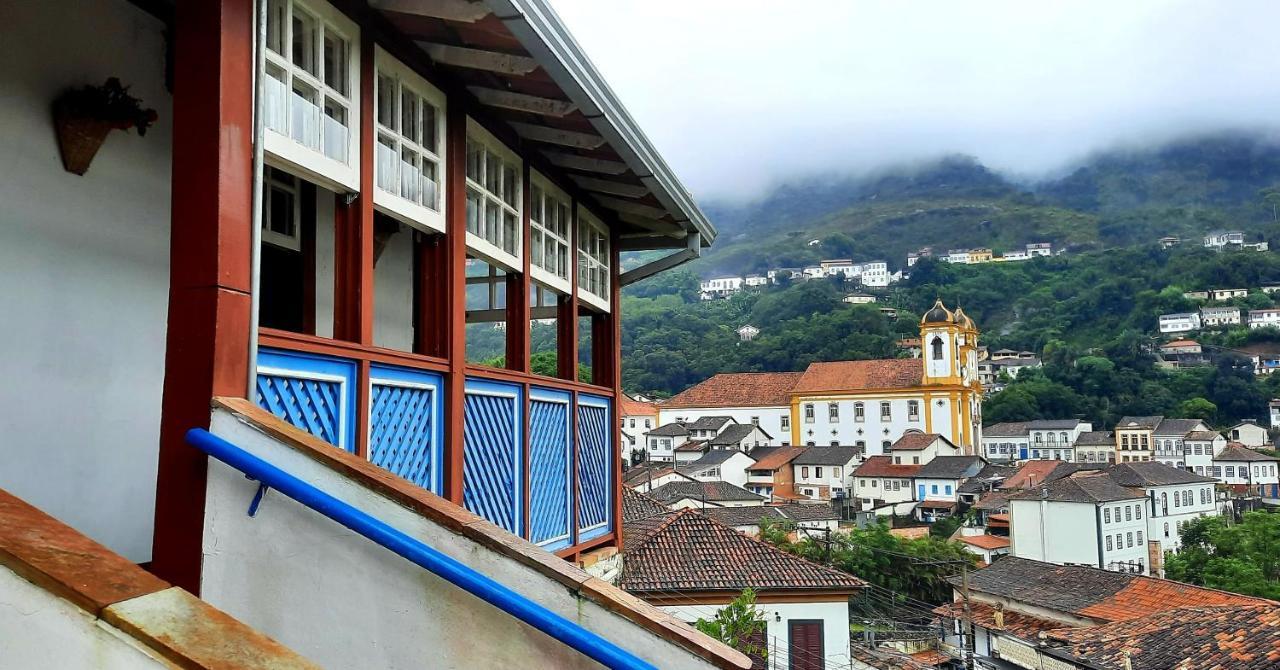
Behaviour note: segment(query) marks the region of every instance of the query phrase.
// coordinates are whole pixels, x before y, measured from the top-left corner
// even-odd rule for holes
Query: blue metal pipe
[[[657,670],[654,666],[590,631],[570,621],[387,524],[205,430],[196,428],[187,432],[186,439],[190,444],[263,484],[274,489],[459,587],[609,668],[632,670]]]

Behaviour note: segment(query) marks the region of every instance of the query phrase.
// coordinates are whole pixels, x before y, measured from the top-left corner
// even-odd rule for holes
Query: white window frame
[[[522,207],[523,187],[523,164],[519,156],[473,119],[468,116],[466,133],[467,139],[466,171],[467,207],[471,201],[473,192],[479,196],[484,208],[477,215],[481,231],[486,226],[485,215],[489,207],[496,207],[500,213],[497,223],[498,240],[494,241],[472,231],[469,212],[466,237],[468,249],[487,262],[514,273],[523,273],[523,211]],[[473,144],[483,148],[486,164],[479,169],[482,175],[486,172],[488,156],[495,156],[503,162],[498,171],[500,180],[504,167],[514,168],[515,182],[514,205],[504,201],[500,194],[491,190],[474,179],[470,173],[470,151]],[[514,214],[516,221],[513,253],[502,248],[504,220],[506,214]]]
[[[577,235],[576,239],[578,271],[577,292],[579,300],[605,313],[610,312],[611,270],[611,251],[609,231],[602,221],[579,203],[577,210]],[[594,292],[584,285],[592,270],[602,271],[601,293]],[[584,247],[584,232],[592,230],[600,236],[600,248],[589,250]]]
[[[530,170],[530,274],[531,278],[552,289],[567,295],[572,289],[572,273],[576,258],[572,248],[572,233],[574,225],[573,202],[569,195],[536,170]],[[562,235],[548,228],[545,221],[548,204],[562,206],[566,218]],[[563,250],[563,265],[559,268],[548,267],[546,263],[546,242],[550,238],[556,250]],[[540,245],[543,264],[536,262],[535,248]],[[536,203],[535,198],[541,193],[543,204]]]
[[[431,232],[446,232],[445,206],[446,180],[446,132],[447,100],[446,95],[404,64],[379,47],[375,47],[374,120],[374,205],[381,211],[411,226]],[[400,192],[402,181],[399,174],[401,157],[406,150],[415,154],[419,160],[435,163],[435,203],[422,203],[402,196]],[[435,128],[436,147],[425,146],[403,135],[403,94],[406,90],[436,109]],[[381,178],[385,175],[377,152],[384,136],[394,142],[395,191],[381,187]],[[383,75],[392,78],[395,88],[392,115],[395,128],[383,125],[378,116],[382,96],[381,81]]]
[[[287,13],[281,36],[288,54],[279,54],[269,48],[264,49],[268,69],[283,70],[285,77],[282,129],[272,122],[273,116],[263,103],[265,118],[264,151],[270,164],[296,172],[333,190],[359,192],[360,138],[360,34],[358,25],[323,0],[271,0],[269,14],[282,7]],[[292,92],[295,79],[316,91],[319,98],[320,149],[314,149],[293,138]],[[316,44],[317,76],[292,63],[292,19],[296,8],[316,19],[320,30]],[[325,32],[334,32],[347,43],[347,71],[348,93],[341,93],[324,83],[323,60],[323,38]],[[324,101],[326,97],[334,99],[346,109],[347,140],[345,162],[325,155],[323,135]],[[266,88],[279,79],[264,74]]]
[[[301,190],[298,178],[286,172],[267,170],[264,179],[263,195],[262,242],[293,251],[301,252]],[[271,204],[274,190],[287,191],[292,197],[293,202],[291,212],[293,235],[287,235],[271,230]]]

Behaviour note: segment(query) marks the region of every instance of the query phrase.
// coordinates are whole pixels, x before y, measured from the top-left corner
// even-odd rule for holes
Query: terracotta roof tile
[[[655,403],[645,402],[639,401],[632,398],[628,395],[624,394],[621,402],[620,415],[624,417],[633,416],[656,416],[658,412],[657,407]]]
[[[661,409],[719,407],[787,406],[790,402],[789,393],[803,373],[795,372],[773,372],[769,373],[721,373],[685,390],[660,404]]]
[[[763,470],[776,471],[789,463],[805,451],[805,447],[784,447],[777,450],[762,458],[750,467],[749,470]]]
[[[956,538],[961,542],[968,544],[987,550],[1006,548],[1011,547],[1011,542],[1008,537],[983,534],[981,535],[975,535],[961,536]]]
[[[665,504],[670,504],[686,498],[699,499],[704,499],[710,502],[725,501],[760,501],[764,499],[760,496],[728,482],[720,481],[673,481],[659,486],[648,492],[651,497]]]
[[[876,360],[836,361],[811,363],[791,392],[795,394],[852,391],[858,391],[870,389],[891,389],[915,387],[921,384],[923,368],[920,359],[880,359]]]
[[[638,595],[674,591],[727,591],[738,592],[748,586],[763,592],[795,590],[826,590],[838,593],[855,592],[865,587],[865,583],[853,576],[806,560],[744,535],[694,510],[684,510],[673,513],[640,532],[632,532],[626,546],[620,586]]]
[[[922,466],[918,465],[903,465],[893,464],[891,456],[885,455],[868,457],[860,466],[853,471],[853,477],[875,477],[908,478],[914,477]]]
[[[626,523],[637,521],[657,515],[667,514],[671,511],[660,502],[652,497],[628,487],[623,487],[623,518]]]
[[[1055,460],[1030,460],[1025,463],[1016,473],[1009,477],[999,487],[1004,490],[1025,489],[1033,485],[1038,485],[1053,479],[1054,471],[1064,462]]]
[[[917,661],[910,656],[889,647],[872,649],[862,646],[856,642],[851,645],[850,654],[852,658],[867,666],[881,670],[929,670],[933,667]]]
[[[1040,632],[1062,628],[1064,622],[1036,617],[1016,611],[1005,609],[1003,615],[1003,628],[996,625],[996,606],[991,603],[973,600],[970,605],[970,612],[975,624],[989,630],[1001,630],[1029,642],[1037,641]],[[943,604],[932,611],[940,616],[949,619],[962,619],[964,615],[964,608],[961,602]]]

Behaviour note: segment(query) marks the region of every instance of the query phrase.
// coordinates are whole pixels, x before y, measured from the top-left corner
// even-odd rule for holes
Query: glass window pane
[[[482,175],[484,159],[484,153],[483,148],[474,142],[468,141],[467,148],[467,176],[474,181],[483,185]]]
[[[406,139],[418,144],[420,140],[420,126],[418,97],[408,89],[402,89],[401,98],[401,125],[400,132]]]
[[[315,18],[295,8],[292,20],[292,60],[294,65],[315,76],[319,76],[316,59],[316,47],[318,27]]]
[[[392,77],[379,73],[376,93],[377,101],[377,119],[378,123],[395,131],[396,82]]]
[[[499,219],[501,208],[495,203],[486,200],[484,217],[485,221],[485,231],[482,237],[497,246],[500,242]]]
[[[501,195],[505,202],[513,207],[518,207],[516,200],[518,194],[518,182],[515,169],[508,165],[504,165],[502,178],[503,180]]]
[[[439,210],[438,201],[438,195],[437,164],[433,161],[424,158],[421,165],[423,182],[422,187],[422,195],[421,204],[435,210]]]
[[[420,143],[423,147],[435,154],[439,155],[438,138],[438,111],[436,107],[422,100],[423,107],[422,128],[422,137]]]
[[[499,157],[491,152],[486,152],[485,167],[485,180],[482,185],[491,192],[495,194],[499,193],[501,186],[500,178],[501,164]]]
[[[286,45],[287,8],[285,0],[270,0],[267,19],[267,47],[272,51],[282,56],[287,56]]]
[[[375,178],[378,188],[391,193],[396,193],[398,181],[396,156],[397,152],[395,141],[387,135],[379,134],[376,150]]]
[[[510,212],[504,212],[504,223],[502,235],[502,247],[507,253],[515,254],[519,246],[519,226],[517,218],[515,214]]]
[[[467,192],[466,212],[467,224],[467,231],[473,234],[482,235],[481,221],[483,206],[483,197],[474,189],[468,187]]]
[[[326,30],[324,36],[324,83],[341,95],[345,96],[349,95],[349,82],[348,49],[347,42],[340,37],[330,31]]]

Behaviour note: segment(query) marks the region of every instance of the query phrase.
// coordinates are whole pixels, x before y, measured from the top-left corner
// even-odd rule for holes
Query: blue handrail
[[[197,428],[187,431],[186,440],[201,451],[244,473],[261,484],[276,490],[444,579],[609,668],[632,670],[657,670],[654,666],[590,631],[570,621],[387,524],[205,430]]]

